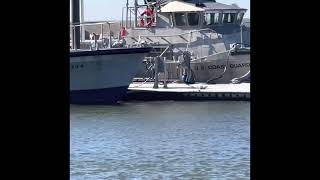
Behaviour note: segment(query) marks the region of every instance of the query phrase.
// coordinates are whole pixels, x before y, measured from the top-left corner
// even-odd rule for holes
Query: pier
[[[200,83],[192,84],[188,85],[183,83],[168,83],[166,88],[164,83],[159,83],[158,87],[154,87],[154,82],[143,83],[139,82],[134,82],[129,85],[127,96],[124,100],[142,100],[146,101],[161,100],[177,100],[181,101],[196,100],[220,100],[243,101],[250,101],[250,83],[230,84],[210,84]]]

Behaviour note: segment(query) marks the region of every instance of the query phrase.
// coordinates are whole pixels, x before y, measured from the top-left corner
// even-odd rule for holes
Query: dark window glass
[[[186,25],[186,21],[185,14],[183,13],[176,13],[174,14],[175,18],[176,26],[185,26]]]
[[[205,19],[204,23],[205,25],[209,25],[218,24],[219,22],[219,13],[207,13],[203,16],[205,16],[204,19]]]
[[[238,13],[237,20],[238,23],[241,24],[244,14],[245,13]]]
[[[234,23],[236,15],[236,13],[224,13],[223,16],[223,23]]]
[[[199,23],[199,14],[197,13],[188,13],[188,22],[190,26],[197,26]]]

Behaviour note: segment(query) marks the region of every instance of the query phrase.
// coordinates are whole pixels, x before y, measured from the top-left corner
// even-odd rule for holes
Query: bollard
[[[164,88],[168,88],[167,85],[168,74],[166,62],[166,57],[163,58],[164,70]]]
[[[160,57],[158,56],[156,57],[154,57],[155,67],[155,79],[153,88],[158,88],[158,66]]]

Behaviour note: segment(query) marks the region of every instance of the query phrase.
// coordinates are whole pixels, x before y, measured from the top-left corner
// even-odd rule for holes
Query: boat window
[[[205,19],[204,24],[207,25],[211,25],[220,23],[219,22],[219,13],[207,13],[203,16],[206,16],[204,17]]]
[[[239,13],[238,12],[237,21],[239,23],[239,25],[242,21],[244,14],[243,12]]]
[[[188,22],[190,26],[197,26],[199,23],[199,14],[197,13],[188,13]]]
[[[230,15],[229,21],[230,23],[234,23],[236,18],[236,13],[230,13],[229,17]]]
[[[186,20],[185,13],[176,13],[174,14],[175,18],[175,22],[176,26],[185,26],[186,24]]]
[[[211,25],[212,24],[212,20],[210,19],[212,19],[212,15],[208,13],[205,13],[204,16],[204,23],[203,21],[204,25]]]
[[[235,17],[236,13],[224,13],[223,16],[223,23],[234,23],[235,19]]]
[[[219,24],[220,14],[221,13],[215,13],[215,17],[214,24]]]

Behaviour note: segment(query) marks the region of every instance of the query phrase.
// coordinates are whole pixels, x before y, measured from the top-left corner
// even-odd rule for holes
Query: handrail
[[[170,48],[170,46],[166,46],[168,47],[163,51],[159,57],[162,57],[165,52]]]
[[[71,23],[70,22],[70,26],[73,27],[77,27],[87,25],[94,25],[109,24],[113,24],[116,22],[110,21],[88,21],[86,22]]]
[[[206,31],[210,31],[214,33],[218,34],[217,32],[211,29],[207,28],[205,29],[194,30],[187,32],[178,34],[168,35],[140,35],[140,37],[168,37],[179,36],[188,34],[196,32]],[[135,36],[125,36],[129,38],[133,37]]]
[[[79,27],[93,25],[101,25],[101,37],[102,35],[101,39],[103,39],[103,25],[108,24],[109,26],[109,48],[111,48],[111,29],[110,25],[115,23],[116,22],[108,21],[88,21],[84,22],[80,22],[74,23],[70,23],[70,28],[73,32],[73,36],[71,38],[72,45],[72,49],[76,49],[73,45],[76,38],[75,31],[76,27]],[[95,45],[97,46],[96,36],[95,39]]]

